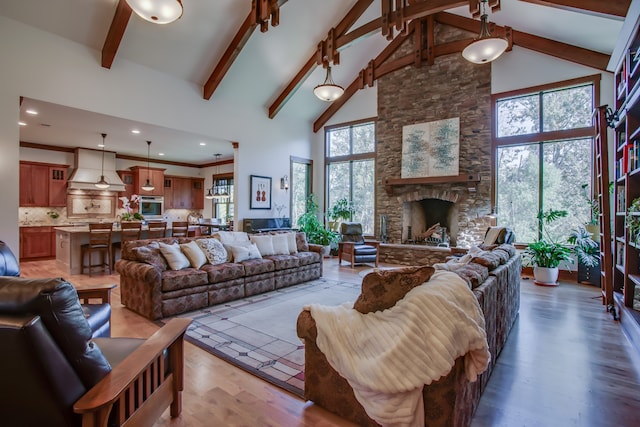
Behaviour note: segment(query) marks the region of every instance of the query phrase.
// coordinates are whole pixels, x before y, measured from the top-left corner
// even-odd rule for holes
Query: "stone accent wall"
[[[457,203],[459,231],[455,245],[468,246],[481,242],[486,230],[475,226],[477,218],[491,213],[491,64],[480,65],[472,64],[463,59],[460,53],[436,58],[434,66],[424,64],[419,68],[409,66],[378,79],[378,97],[376,195],[377,215],[387,215],[388,243],[401,243],[403,234],[402,213],[402,201],[413,200],[416,194],[447,194],[446,199]],[[460,117],[460,173],[480,174],[481,180],[475,192],[470,191],[466,183],[394,186],[390,195],[383,184],[385,178],[401,178],[402,126],[445,119]],[[439,25],[436,29],[436,43],[469,37],[468,33]],[[403,44],[401,55],[412,51],[413,37]]]
[[[400,244],[380,244],[379,261],[383,263],[387,263],[412,266],[415,265],[433,265],[437,263],[442,263],[446,262],[446,258],[452,254],[451,248],[433,247],[422,245]]]

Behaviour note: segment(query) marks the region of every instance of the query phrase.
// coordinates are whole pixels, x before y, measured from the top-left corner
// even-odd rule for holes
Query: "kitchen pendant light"
[[[105,148],[105,139],[107,135],[106,133],[102,133],[102,140],[103,138],[102,147],[102,157],[101,176],[99,181],[94,184],[97,188],[101,189],[105,189],[109,188],[110,184],[105,180],[104,171],[104,160],[105,152],[104,154]]]
[[[333,101],[337,99],[343,95],[344,89],[340,86],[334,83],[331,73],[331,66],[327,64],[327,72],[325,80],[322,84],[315,87],[313,91],[316,97],[324,101],[329,102]]]
[[[175,21],[181,17],[183,13],[183,8],[181,0],[126,0],[127,3],[135,13],[147,21],[158,24],[167,24]]]
[[[148,175],[145,184],[140,188],[145,191],[153,191],[155,188],[151,182],[150,179],[150,159],[149,161],[150,155],[150,149],[151,141],[146,141],[148,146],[147,170]]]
[[[218,164],[221,154],[217,153],[219,154],[215,154],[216,160],[216,173],[213,177],[213,182],[212,189],[210,189],[206,197],[211,199],[220,200],[225,199],[229,197],[229,193],[225,185],[216,185],[216,177],[218,173]]]
[[[476,64],[482,64],[490,62],[496,59],[504,53],[508,46],[508,42],[504,38],[491,36],[488,27],[488,16],[486,12],[485,7],[487,0],[480,0],[482,8],[481,23],[481,29],[478,37],[462,51],[462,56],[467,60]]]

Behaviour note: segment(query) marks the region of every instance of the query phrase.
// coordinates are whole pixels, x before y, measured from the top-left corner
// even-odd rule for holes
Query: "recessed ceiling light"
[[[39,113],[35,110],[29,109],[25,111],[28,114],[32,115],[36,115]]]
[[[26,126],[27,124],[26,122],[20,121],[18,122],[19,126]]]
[[[137,129],[133,129],[132,131],[131,129],[131,133],[135,134],[139,134],[140,132],[141,131]]]
[[[166,155],[162,152],[158,153],[159,156],[163,156]]]
[[[96,145],[101,148],[105,147],[105,145],[101,143],[101,144]]]
[[[204,142],[200,142],[199,145],[202,146],[206,146],[206,143]]]

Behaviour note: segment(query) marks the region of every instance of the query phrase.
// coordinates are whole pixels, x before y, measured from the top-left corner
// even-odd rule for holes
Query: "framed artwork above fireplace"
[[[401,178],[413,178],[447,176],[457,176],[459,172],[459,134],[459,117],[447,119],[404,126],[403,125],[402,145]]]

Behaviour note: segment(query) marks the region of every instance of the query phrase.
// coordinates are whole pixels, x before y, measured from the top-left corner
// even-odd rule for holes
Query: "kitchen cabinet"
[[[25,259],[38,258],[55,257],[55,236],[53,227],[49,226],[35,226],[31,227],[20,227],[20,258]]]
[[[133,172],[124,170],[117,171],[120,178],[123,182],[125,186],[124,191],[119,192],[118,197],[125,197],[130,200],[132,195],[134,194],[134,181]],[[118,207],[123,207],[122,202],[123,201],[119,201]]]
[[[204,178],[198,178],[181,177],[171,176],[167,176],[164,181],[165,195],[165,209],[204,209]]]
[[[150,168],[138,166],[130,167],[133,175],[133,194],[148,196],[164,196],[164,169],[156,168]],[[146,182],[148,178],[154,186],[154,190],[148,191],[143,190],[142,187]]]
[[[19,181],[20,189],[20,197],[19,201],[21,207],[47,207],[66,206],[66,193],[68,173],[68,166],[29,162],[20,162],[20,177]]]

